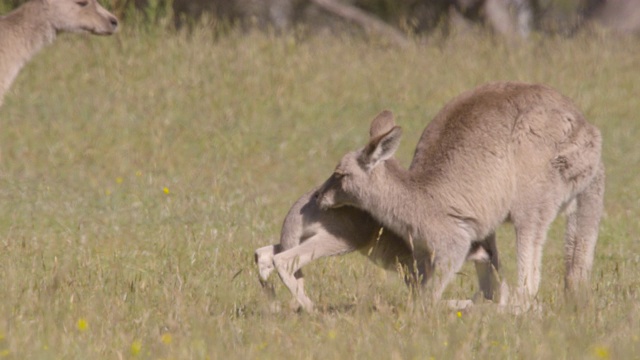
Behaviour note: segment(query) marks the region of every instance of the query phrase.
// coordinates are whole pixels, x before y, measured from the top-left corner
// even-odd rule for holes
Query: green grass
[[[640,42],[598,34],[570,39],[534,39],[520,46],[508,47],[486,37],[465,37],[401,50],[355,39],[315,38],[306,41],[255,34],[216,38],[199,29],[190,37],[155,31],[148,33],[125,29],[113,38],[63,35],[23,70],[0,112],[0,357],[17,359],[102,358],[202,359],[237,358],[384,358],[452,359],[495,358],[539,359],[630,358],[640,353],[640,127]],[[288,207],[297,197],[326,178],[344,152],[365,145],[370,120],[384,107],[393,110],[406,131],[398,156],[406,166],[422,129],[448,99],[477,85],[497,79],[548,83],[574,99],[603,134],[607,182],[606,204],[592,277],[593,301],[579,310],[563,301],[562,219],[557,221],[548,235],[540,295],[543,314],[515,316],[481,308],[460,315],[443,309],[417,310],[400,278],[376,268],[358,255],[327,259],[306,267],[308,293],[320,309],[319,314],[273,313],[260,290],[253,261],[253,249],[275,242]],[[515,284],[514,234],[508,225],[498,233],[506,278]],[[476,290],[473,267],[468,264],[447,290],[447,298],[467,298]],[[286,309],[291,296],[274,276],[279,299]]]

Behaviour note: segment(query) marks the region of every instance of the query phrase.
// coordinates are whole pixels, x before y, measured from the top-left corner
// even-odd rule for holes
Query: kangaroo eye
[[[78,1],[75,3],[81,7],[85,7],[90,3],[87,1]]]

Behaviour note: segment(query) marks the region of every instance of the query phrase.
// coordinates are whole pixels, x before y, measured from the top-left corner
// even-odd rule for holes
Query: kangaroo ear
[[[370,128],[370,139],[373,139],[384,134],[388,132],[395,126],[395,122],[393,113],[388,110],[384,110],[373,119]]]
[[[372,139],[370,141],[366,147],[362,151],[359,160],[364,167],[368,170],[372,169],[382,162],[392,157],[399,146],[402,133],[402,129],[398,126],[395,126],[386,133]]]

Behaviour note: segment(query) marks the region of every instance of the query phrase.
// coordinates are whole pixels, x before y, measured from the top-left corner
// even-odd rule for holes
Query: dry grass
[[[618,39],[597,33],[593,38],[534,40],[512,49],[485,38],[462,38],[401,50],[353,39],[316,38],[301,43],[292,37],[275,38],[256,34],[218,38],[199,30],[190,37],[126,30],[113,38],[64,36],[26,67],[0,110],[0,356],[7,358],[315,358],[398,358],[445,359],[500,358],[537,359],[629,358],[640,352],[640,176],[640,150],[636,144],[640,134],[640,44],[637,39]],[[602,129],[608,180],[606,206],[592,279],[593,301],[579,309],[563,301],[562,220],[553,227],[546,249],[540,299],[544,310],[541,315],[511,316],[484,308],[460,315],[441,309],[417,310],[397,275],[383,273],[356,255],[317,262],[306,269],[308,293],[322,309],[318,314],[270,313],[259,288],[252,250],[277,240],[281,221],[293,200],[328,176],[341,154],[364,144],[370,119],[383,108],[392,109],[406,132],[398,157],[407,165],[421,130],[442,105],[459,92],[492,80],[517,80],[548,83],[575,99],[590,120]],[[498,234],[508,280],[515,280],[514,241],[508,226]],[[468,297],[475,291],[473,268],[467,267],[446,293],[453,298]],[[290,297],[283,286],[276,284],[285,309]]]

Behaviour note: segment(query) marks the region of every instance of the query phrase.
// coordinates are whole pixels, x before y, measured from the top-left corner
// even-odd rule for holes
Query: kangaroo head
[[[46,5],[53,27],[59,32],[87,32],[98,35],[110,35],[114,33],[118,26],[118,22],[117,18],[100,5],[96,0],[43,0]]]
[[[316,196],[319,206],[323,209],[333,208],[348,205],[360,208],[367,207],[362,204],[372,200],[368,194],[376,191],[377,186],[384,186],[381,176],[375,173],[384,171],[382,163],[392,157],[399,146],[402,130],[399,126],[395,126],[392,113],[385,111],[373,120],[370,131],[371,138],[366,146],[360,150],[347,153],[341,160],[333,173],[317,191]]]

